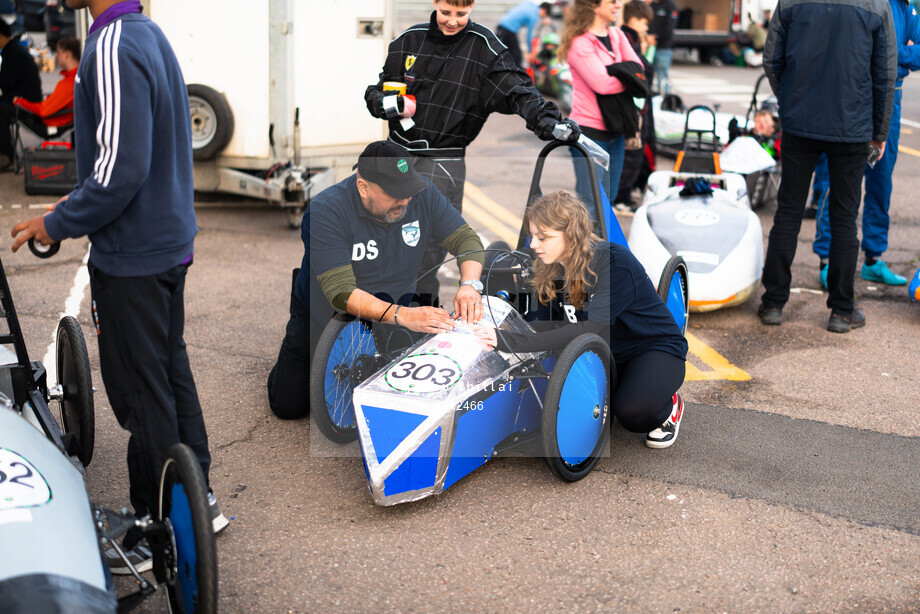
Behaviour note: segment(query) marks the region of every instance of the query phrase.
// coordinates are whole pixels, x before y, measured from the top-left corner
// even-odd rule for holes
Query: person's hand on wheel
[[[400,309],[397,318],[400,325],[413,331],[423,333],[432,333],[436,334],[453,330],[454,326],[449,314],[443,309],[432,307],[404,307]]]

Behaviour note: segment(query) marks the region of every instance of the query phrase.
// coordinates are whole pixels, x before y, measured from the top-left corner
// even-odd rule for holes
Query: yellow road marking
[[[689,346],[689,353],[711,369],[706,372],[687,360],[685,381],[697,381],[716,380],[747,381],[751,379],[749,374],[732,364],[726,359],[692,334],[688,332],[686,336]]]
[[[468,182],[465,186],[465,195],[463,205],[464,214],[474,219],[512,246],[516,245],[521,221],[518,217],[487,196],[481,189]],[[707,381],[718,380],[747,381],[752,378],[743,370],[732,364],[720,354],[689,332],[686,334],[690,355],[710,369],[705,371],[689,360],[686,364],[686,381]],[[912,150],[913,154],[920,156],[920,151]]]
[[[469,198],[465,197],[463,203],[463,214],[476,220],[486,228],[513,247],[517,244],[518,234],[505,227],[500,221],[478,206]]]
[[[899,153],[904,153],[918,157],[920,157],[920,150],[919,150],[902,145],[898,145]]]
[[[522,223],[522,218],[512,213],[489,197],[479,188],[467,181],[464,187],[465,195],[471,198],[480,206],[488,209],[488,212],[507,224],[510,228],[519,230]]]

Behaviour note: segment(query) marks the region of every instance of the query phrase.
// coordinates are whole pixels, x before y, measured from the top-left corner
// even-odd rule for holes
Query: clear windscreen
[[[474,328],[458,320],[453,331],[426,336],[362,384],[359,389],[403,395],[407,398],[459,402],[477,391],[505,378],[508,372],[521,362],[536,355],[529,353],[510,354],[488,350],[473,333]],[[484,296],[484,317],[478,326],[494,326],[502,331],[535,334],[534,330],[511,305],[497,297]]]

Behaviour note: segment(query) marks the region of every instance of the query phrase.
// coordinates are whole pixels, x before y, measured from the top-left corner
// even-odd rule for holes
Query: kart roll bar
[[[568,147],[576,150],[581,153],[587,163],[589,176],[595,208],[595,218],[598,225],[599,236],[608,239],[606,219],[597,175],[593,158],[582,144],[578,142],[554,140],[543,147],[538,156],[527,200],[524,219],[526,219],[526,212],[535,200],[541,196],[540,182],[547,155],[558,147]],[[526,246],[527,233],[522,221],[517,244],[516,250],[523,250]]]
[[[719,140],[716,131],[716,127],[717,121],[715,111],[704,105],[695,105],[686,112],[685,121],[684,132],[682,140],[682,151],[687,151],[688,134],[692,133],[696,134],[696,151],[704,151],[702,138],[703,134],[711,133],[713,138],[713,151],[718,151]],[[693,129],[689,128],[689,121],[692,113],[697,110],[707,111],[712,116],[712,129],[696,128]]]

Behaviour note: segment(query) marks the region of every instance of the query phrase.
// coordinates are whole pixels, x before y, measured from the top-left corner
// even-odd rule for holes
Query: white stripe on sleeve
[[[103,29],[97,41],[96,50],[97,91],[101,113],[100,121],[96,133],[98,155],[94,167],[94,179],[105,188],[109,184],[116,160],[120,130],[121,101],[120,96],[120,74],[118,60],[118,48],[122,24],[120,20]]]

